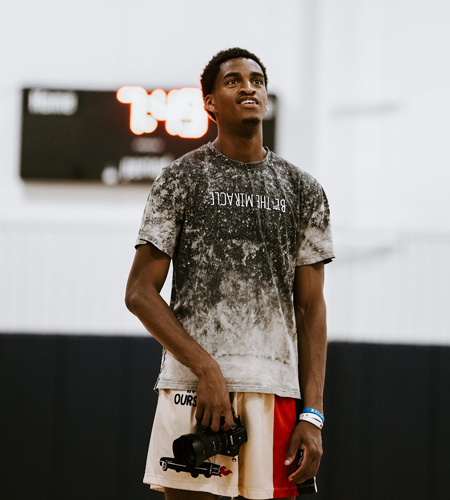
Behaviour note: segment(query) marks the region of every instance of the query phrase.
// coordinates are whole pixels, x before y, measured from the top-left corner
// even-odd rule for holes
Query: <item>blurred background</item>
[[[267,67],[273,107],[265,141],[282,157],[313,174],[325,188],[330,202],[337,259],[325,269],[330,344],[326,393],[325,455],[319,477],[319,498],[444,499],[449,492],[448,425],[450,369],[450,210],[448,205],[450,109],[450,3],[445,0],[232,0],[225,2],[200,0],[128,1],[83,0],[69,4],[48,0],[20,0],[3,6],[0,21],[2,75],[0,85],[0,367],[1,497],[7,499],[62,498],[125,499],[163,498],[141,484],[156,395],[151,391],[159,369],[160,348],[124,305],[124,290],[134,254],[134,243],[153,174],[181,147],[194,148],[192,139],[170,136],[158,125],[157,132],[136,135],[129,129],[130,103],[117,100],[116,91],[127,86],[143,87],[147,92],[199,87],[199,74],[213,54],[227,47],[240,46],[256,53]],[[147,166],[125,168],[124,160],[145,159]],[[168,279],[163,292],[167,300],[171,291]],[[77,154],[77,169],[67,167]]]

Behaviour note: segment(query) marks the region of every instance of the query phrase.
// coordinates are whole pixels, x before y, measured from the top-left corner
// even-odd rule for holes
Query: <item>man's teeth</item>
[[[256,102],[252,100],[247,100],[242,102],[244,103],[242,104],[253,104]]]

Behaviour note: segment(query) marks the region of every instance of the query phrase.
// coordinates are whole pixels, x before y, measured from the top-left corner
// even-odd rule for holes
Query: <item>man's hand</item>
[[[225,431],[229,430],[233,424],[233,419],[229,394],[225,379],[219,369],[214,373],[210,373],[199,376],[197,392],[197,400],[196,419],[203,427],[209,427],[213,432],[217,432],[220,428]],[[224,424],[221,426],[221,417],[224,417]]]
[[[286,458],[285,465],[288,466],[296,459],[297,451],[302,450],[303,454],[303,458],[297,470],[289,476],[288,480],[298,484],[302,483],[308,479],[316,476],[318,471],[321,459],[323,453],[322,448],[322,443],[321,430],[309,422],[301,421],[296,426],[292,434],[289,447]]]

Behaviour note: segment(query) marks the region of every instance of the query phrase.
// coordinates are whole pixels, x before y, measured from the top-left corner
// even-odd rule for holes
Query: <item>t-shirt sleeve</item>
[[[187,187],[186,183],[181,179],[180,171],[177,171],[170,166],[163,169],[153,183],[151,190],[149,194],[142,218],[137,240],[136,239],[135,246],[148,243],[154,244],[157,248],[173,258],[174,253],[179,233],[183,219],[185,206]]]
[[[335,257],[332,239],[329,204],[325,193],[321,185],[315,179],[311,178],[303,185],[301,198],[300,215],[300,242],[296,257],[296,266],[308,265],[323,261],[326,263],[330,262]]]

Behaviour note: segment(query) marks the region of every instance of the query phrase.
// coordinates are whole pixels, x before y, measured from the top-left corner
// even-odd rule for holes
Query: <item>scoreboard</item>
[[[184,154],[214,139],[217,134],[216,124],[210,120],[203,106],[201,90],[197,88],[184,88],[167,90],[157,89],[149,90],[135,86],[126,86],[114,91],[104,91],[28,88],[22,90],[22,128],[20,173],[23,180],[82,180],[99,181],[109,185],[151,182],[163,167]],[[269,108],[263,123],[264,145],[275,151],[275,130],[277,110],[276,95],[268,94]]]

